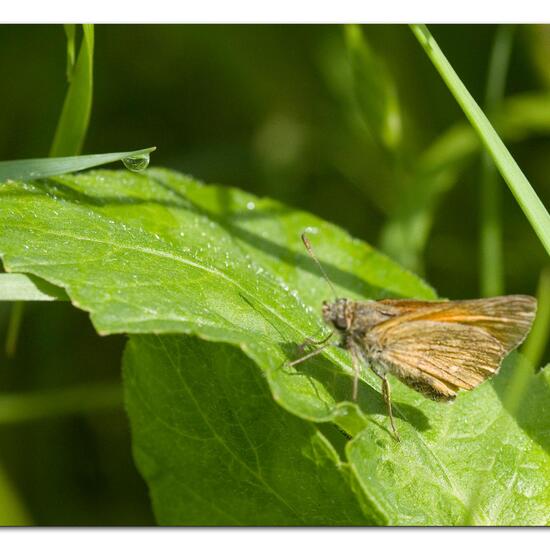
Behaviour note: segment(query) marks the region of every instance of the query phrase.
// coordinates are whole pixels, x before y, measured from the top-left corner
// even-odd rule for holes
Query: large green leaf
[[[350,363],[340,350],[328,351],[338,365],[337,369],[326,358],[314,362],[317,379],[304,376],[291,376],[280,366],[297,352],[296,345],[306,337],[318,334],[323,328],[318,312],[321,300],[332,296],[300,241],[300,232],[309,230],[326,269],[341,295],[378,298],[390,295],[433,297],[433,291],[413,275],[405,272],[371,248],[313,216],[292,210],[270,199],[259,200],[245,193],[222,187],[205,186],[167,171],[153,170],[142,176],[123,172],[98,172],[92,175],[68,176],[32,183],[7,183],[0,188],[0,214],[3,220],[0,246],[6,270],[31,273],[65,288],[73,303],[89,312],[99,333],[126,332],[188,332],[205,338],[237,344],[266,371],[276,399],[288,409],[308,419],[325,420],[339,414],[338,402],[350,396]]]
[[[335,348],[291,370],[283,364],[298,353],[297,346],[305,337],[327,334],[320,320],[319,305],[323,299],[332,299],[331,292],[299,241],[300,232],[307,231],[322,263],[341,296],[365,299],[396,295],[429,298],[435,295],[425,283],[341,230],[306,213],[226,187],[206,186],[165,170],[151,170],[143,174],[104,171],[25,183],[11,182],[0,186],[0,247],[6,270],[31,273],[64,288],[75,305],[89,311],[99,333],[189,333],[201,338],[134,338],[128,353],[128,398],[138,460],[152,491],[159,520],[166,523],[230,522],[221,518],[189,516],[182,492],[171,493],[166,486],[177,478],[184,485],[191,466],[184,459],[193,440],[178,448],[167,434],[173,424],[183,431],[212,420],[226,445],[239,446],[246,434],[235,434],[237,420],[255,408],[257,417],[265,409],[264,423],[280,434],[281,426],[296,422],[294,458],[305,468],[302,456],[320,445],[330,460],[322,467],[314,461],[309,482],[323,471],[328,484],[316,487],[306,515],[292,518],[273,501],[265,518],[236,518],[243,522],[315,523],[331,509],[318,499],[337,478],[350,483],[334,499],[347,502],[349,523],[357,522],[350,491],[356,492],[367,523],[448,524],[472,522],[545,523],[550,522],[547,480],[550,472],[549,434],[544,422],[548,390],[547,376],[537,378],[521,412],[511,416],[500,401],[499,385],[507,380],[502,376],[448,405],[433,403],[393,380],[394,402],[402,444],[395,443],[389,434],[385,408],[375,378],[365,372],[357,406],[350,402],[352,369],[346,352]],[[211,408],[235,371],[235,380],[254,363],[261,369],[274,400],[299,419],[271,409],[264,391],[262,405],[247,402],[247,391],[242,392],[233,417]],[[320,437],[308,422],[334,422],[354,438],[348,444]],[[250,470],[231,470],[235,485],[229,487],[221,469],[217,487],[221,494],[249,484]],[[194,481],[201,471],[211,491],[216,485],[207,458],[193,470]],[[178,379],[183,369],[200,369],[217,375],[200,380]],[[483,480],[484,493],[481,501],[470,500]],[[334,454],[337,447],[350,465],[339,464]],[[263,460],[259,459],[254,471],[271,471]],[[267,498],[262,488],[249,488],[260,498]],[[157,436],[159,421],[171,420]],[[515,470],[522,473],[511,480],[504,477]]]
[[[397,445],[389,433],[383,433],[376,426],[370,425],[347,446],[348,457],[352,467],[361,466],[356,472],[368,499],[379,513],[386,516],[390,524],[401,525],[546,525],[550,523],[550,436],[548,419],[550,411],[550,371],[546,369],[538,375],[528,374],[528,388],[517,414],[511,415],[505,406],[508,384],[515,369],[521,366],[515,353],[506,361],[501,373],[490,382],[471,392],[460,394],[453,404],[444,404],[428,401],[403,385],[394,384],[394,402],[414,408],[418,417],[417,424],[398,421],[402,442]]]
[[[127,408],[131,419],[135,456],[140,469],[151,488],[154,509],[159,523],[181,525],[339,525],[362,524],[367,522],[351,489],[349,466],[341,461],[329,442],[314,424],[302,421],[282,409],[273,402],[266,382],[255,365],[233,346],[208,343],[184,336],[132,336],[125,354],[125,380]]]

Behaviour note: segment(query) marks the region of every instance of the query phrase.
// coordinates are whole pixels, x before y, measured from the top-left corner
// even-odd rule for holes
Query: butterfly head
[[[350,313],[348,306],[348,300],[344,298],[340,298],[333,302],[323,302],[322,311],[322,315],[324,320],[327,324],[332,325],[339,331],[344,331],[348,329],[350,325]]]

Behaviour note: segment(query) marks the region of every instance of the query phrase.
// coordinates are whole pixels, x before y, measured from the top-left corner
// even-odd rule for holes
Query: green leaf
[[[348,457],[372,506],[388,517],[392,525],[546,525],[550,523],[550,437],[547,420],[550,409],[550,370],[531,377],[519,414],[511,415],[503,405],[511,375],[519,363],[517,354],[513,354],[505,363],[501,373],[491,381],[470,392],[460,394],[453,404],[433,403],[400,384],[394,383],[394,402],[397,407],[414,407],[418,425],[397,421],[402,443],[397,444],[390,434],[371,424],[348,445]]]
[[[22,274],[0,273],[0,301],[40,301],[69,300],[65,291],[39,278]]]
[[[122,152],[66,157],[24,159],[5,161],[0,161],[0,184],[10,180],[29,181],[75,172],[118,161],[128,162],[128,167],[132,168],[136,158],[141,163],[148,162],[149,154],[156,150],[155,146],[150,148],[127,152]]]
[[[77,155],[81,152],[88,126],[92,107],[93,87],[93,68],[94,34],[93,25],[85,24],[83,28],[83,37],[79,54],[76,63],[73,68],[71,61],[71,55],[74,60],[74,27],[70,26],[65,27],[67,39],[68,67],[67,71],[70,75],[70,84],[56,130],[52,146],[50,150],[50,156],[55,157]]]
[[[216,481],[213,472],[203,478],[208,496],[215,490],[227,503],[213,520],[205,507],[190,517],[187,512],[198,504],[182,496],[189,468],[195,473],[192,489],[200,487],[199,465],[183,460],[188,454],[216,460],[199,452],[206,436],[202,430],[177,450],[172,425],[182,432],[210,422],[228,445],[249,457],[256,444],[240,449],[245,436],[236,420],[261,417],[278,435],[291,421],[296,444],[292,461],[327,480],[306,489],[317,503],[302,502],[302,523],[314,523],[314,513],[325,518],[330,506],[317,500],[340,480],[348,482],[335,496],[348,513],[349,524],[358,521],[349,490],[355,494],[366,523],[425,524],[497,523],[538,524],[550,522],[547,481],[550,477],[548,417],[548,374],[533,377],[521,408],[511,415],[500,399],[515,364],[513,357],[495,380],[461,396],[451,405],[434,403],[392,379],[395,410],[402,443],[396,444],[389,433],[387,415],[375,375],[365,372],[356,403],[350,403],[352,370],[347,352],[335,348],[291,369],[284,362],[298,355],[297,345],[306,337],[327,334],[319,315],[320,301],[334,297],[298,238],[306,230],[319,258],[341,296],[358,299],[404,296],[430,299],[436,295],[425,283],[345,232],[309,214],[228,187],[206,186],[170,171],[154,169],[142,174],[102,171],[35,182],[13,182],[0,186],[0,250],[7,270],[33,274],[65,289],[75,305],[89,312],[99,333],[190,333],[200,338],[152,337],[132,338],[127,358],[127,396],[136,442],[136,457],[153,493],[158,518],[165,523],[230,522],[220,515],[233,505],[248,474],[237,461],[227,462]],[[348,443],[335,441],[318,423],[332,421],[354,438]],[[293,522],[273,499],[264,513],[284,524]],[[275,402],[298,418],[276,412],[258,381],[265,380]],[[255,383],[256,393],[244,389],[237,399],[221,400],[222,392],[236,392]],[[261,485],[247,483],[247,490],[268,498]],[[312,447],[323,462],[308,463],[301,455],[312,456]],[[179,491],[172,496],[167,486],[177,482]],[[287,467],[286,481],[298,489]],[[229,483],[226,466],[236,473]],[[239,522],[255,523],[250,514]],[[253,427],[245,434],[258,438]]]
[[[376,141],[389,150],[394,150],[398,148],[401,142],[401,116],[396,86],[387,67],[382,59],[373,52],[363,35],[359,25],[346,25],[345,30],[346,41],[350,57],[354,84],[355,95],[364,121]]]
[[[330,443],[315,425],[300,420],[277,406],[272,400],[266,381],[252,362],[233,346],[215,344],[184,336],[132,336],[126,350],[124,360],[126,403],[131,422],[134,455],[139,468],[150,487],[156,519],[162,525],[355,525],[367,523],[351,487],[349,467],[342,463]]]
[[[411,26],[413,32],[459,104],[488,151],[491,155],[497,167],[548,253],[550,253],[550,215],[525,176],[517,164],[485,115],[468,91],[440,49],[435,40],[425,25],[415,24]]]
[[[339,293],[350,298],[379,298],[388,296],[435,297],[432,289],[415,276],[404,271],[376,251],[316,217],[290,209],[282,204],[224,187],[204,186],[178,174],[152,169],[144,175],[108,171],[29,183],[11,182],[0,187],[0,214],[4,228],[0,237],[0,248],[6,270],[33,274],[64,288],[75,305],[90,312],[92,321],[100,333],[127,332],[183,332],[238,345],[265,370],[276,399],[288,409],[307,419],[326,420],[342,414],[339,402],[350,397],[350,361],[339,349],[326,352],[339,365],[336,369],[327,358],[320,358],[304,368],[317,372],[317,380],[304,376],[290,376],[280,365],[298,353],[297,344],[325,329],[319,315],[321,300],[331,298],[330,290],[304,249],[299,235],[308,229],[318,255]]]

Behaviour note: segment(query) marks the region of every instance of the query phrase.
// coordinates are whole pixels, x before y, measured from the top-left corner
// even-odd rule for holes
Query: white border
[[[18,0],[14,2],[5,0],[0,11],[0,23],[23,23],[27,22],[48,23],[72,22],[107,23],[117,22],[122,23],[342,23],[351,22],[374,23],[408,23],[413,22],[436,23],[491,23],[514,22],[521,23],[550,22],[550,2],[543,0],[460,0],[460,2],[440,0],[213,0],[156,0],[152,1],[134,0]]]
[[[451,550],[484,550],[488,548],[547,547],[544,540],[547,529],[533,529],[415,528],[375,528],[210,528],[88,529],[46,529],[42,528],[0,529],[0,540],[4,548],[52,550],[75,549],[86,550],[131,548],[135,550],[158,548],[165,550],[221,549],[226,550],[280,550],[281,546],[288,550],[302,550],[312,548],[316,550],[333,550],[337,549],[358,550]]]

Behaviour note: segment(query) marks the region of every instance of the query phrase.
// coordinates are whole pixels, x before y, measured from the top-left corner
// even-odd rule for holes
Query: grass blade
[[[93,68],[94,34],[93,25],[83,25],[84,34],[79,54],[76,63],[70,72],[70,83],[61,114],[59,119],[50,153],[52,157],[80,154],[84,141],[89,123],[92,106],[93,84]],[[67,36],[68,66],[71,60],[71,52],[74,56],[74,31],[66,28]]]
[[[7,180],[26,181],[50,177],[75,172],[113,162],[143,157],[147,156],[157,148],[154,147],[128,152],[121,152],[100,154],[50,158],[25,159],[0,162],[0,183]]]
[[[542,243],[548,253],[550,253],[550,216],[534,190],[481,109],[466,88],[444,55],[426,26],[417,24],[412,24],[411,29],[462,109],[493,159],[500,172]]]
[[[11,308],[6,336],[5,347],[5,353],[8,358],[14,358],[16,351],[18,338],[22,322],[24,311],[24,302],[14,302],[11,306]]]
[[[72,79],[73,70],[75,62],[76,56],[75,44],[76,38],[76,24],[65,24],[64,28],[66,36],[67,60],[67,65],[66,69],[67,75],[67,81],[70,83]]]

